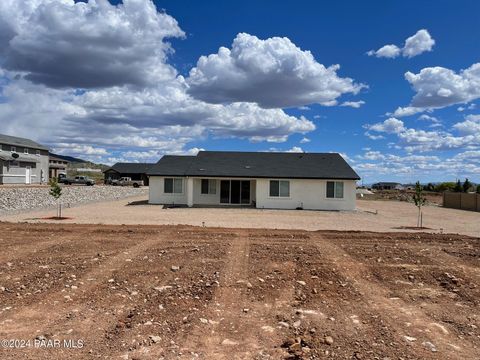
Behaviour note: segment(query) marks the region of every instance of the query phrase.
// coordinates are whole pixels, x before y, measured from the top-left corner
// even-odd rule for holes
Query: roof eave
[[[242,175],[229,175],[207,174],[171,174],[151,173],[147,173],[146,176],[171,177],[188,177],[203,178],[207,177],[220,178],[236,178],[259,179],[297,179],[302,180],[300,179],[306,180],[310,179],[311,180],[359,180],[362,178],[358,177],[308,177],[286,176],[264,176],[254,175],[250,176]]]

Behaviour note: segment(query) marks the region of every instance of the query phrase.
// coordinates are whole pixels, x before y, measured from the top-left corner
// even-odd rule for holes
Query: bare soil
[[[347,359],[480,359],[480,239],[461,235],[395,232],[391,233],[209,228],[185,226],[138,226],[0,223],[0,339],[17,339],[32,342],[23,348],[0,348],[1,359]],[[61,346],[47,347],[55,340],[63,342]]]
[[[389,200],[409,202],[413,202],[413,196],[416,192],[413,190],[374,190],[372,194],[363,194],[363,197],[357,196],[358,198],[368,200]],[[424,191],[423,194],[425,196],[427,205],[436,205],[441,206],[443,203],[443,193],[427,191]]]

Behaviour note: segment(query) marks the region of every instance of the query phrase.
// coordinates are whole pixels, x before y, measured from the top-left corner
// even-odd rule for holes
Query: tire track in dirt
[[[249,237],[241,236],[231,240],[231,244],[221,278],[220,285],[215,294],[209,309],[205,315],[207,323],[201,322],[197,328],[180,345],[183,351],[195,352],[205,359],[232,359],[232,350],[235,349],[235,358],[240,358],[240,350],[247,358],[252,350],[249,343],[244,335],[239,333],[239,329],[244,325],[242,310],[248,301],[246,297],[247,279],[250,242]]]
[[[134,288],[147,300],[129,307],[132,311],[123,314],[108,323],[113,325],[104,332],[109,341],[101,346],[109,346],[109,359],[117,359],[123,357],[149,359],[178,358],[178,338],[189,332],[191,327],[198,323],[201,311],[211,305],[213,294],[216,288],[212,283],[218,279],[217,275],[223,266],[222,261],[223,256],[208,258],[210,247],[215,246],[217,253],[222,254],[229,245],[226,241],[220,241],[216,243],[209,238],[203,239],[182,238],[181,240],[169,241],[165,243],[163,249],[168,249],[168,253],[175,257],[174,263],[179,266],[180,270],[172,271],[169,264],[172,260],[164,260],[168,265],[159,264],[153,268],[152,277],[146,281],[147,287]],[[137,277],[136,282],[142,283],[142,273],[122,273],[122,277],[127,278]],[[152,289],[152,281],[154,277],[157,286]],[[169,314],[168,318],[165,322],[165,314]],[[155,341],[151,340],[152,335],[156,337]],[[158,291],[157,287],[166,289]],[[109,308],[117,307],[109,304]],[[147,320],[149,327],[144,321]]]
[[[81,275],[77,280],[85,284],[78,289],[78,296],[73,295],[74,298],[72,302],[63,297],[67,294],[61,290],[49,294],[41,302],[24,307],[15,308],[15,312],[11,317],[4,313],[2,317],[4,317],[0,323],[0,337],[3,336],[15,337],[15,334],[32,331],[31,324],[38,324],[37,328],[42,333],[48,333],[52,327],[64,322],[68,313],[74,311],[80,313],[86,308],[86,304],[76,304],[75,297],[94,292],[95,288],[102,282],[106,282],[114,271],[128,264],[126,260],[144,253],[164,239],[165,235],[146,240],[122,250],[122,252],[108,259],[97,268]],[[46,313],[50,313],[54,312],[53,316],[45,316]],[[23,327],[18,325],[23,323]]]
[[[185,355],[181,358],[192,359],[192,352],[201,359],[252,359],[264,349],[271,351],[278,343],[271,334],[264,332],[260,323],[265,319],[271,317],[276,304],[257,303],[249,293],[252,286],[249,282],[249,270],[250,254],[252,241],[246,233],[240,233],[238,238],[230,240],[230,249],[225,260],[225,265],[221,272],[221,286],[217,289],[213,299],[204,316],[207,323],[201,323],[182,339],[179,344],[182,351]],[[278,299],[282,304],[286,299]]]
[[[262,239],[257,240],[247,231],[241,233],[238,238],[232,240],[221,278],[221,285],[217,290],[207,311],[204,315],[208,324],[200,324],[187,335],[185,339],[180,341],[180,348],[185,355],[180,358],[191,359],[193,354],[201,359],[225,359],[282,358],[287,354],[279,347],[284,336],[279,329],[275,316],[278,311],[289,313],[285,308],[290,306],[295,293],[295,281],[293,277],[278,290],[278,296],[268,300],[260,300],[255,298],[254,293],[256,286],[252,283],[259,280],[248,271],[252,267],[251,252],[254,245],[285,245],[285,240],[266,240]],[[306,244],[307,240],[294,241],[296,245]],[[276,259],[267,257],[266,261]],[[294,273],[294,268],[289,273]]]
[[[480,267],[476,267],[469,263],[464,261],[461,257],[450,254],[447,253],[440,248],[434,248],[435,254],[432,254],[431,257],[434,262],[440,266],[447,264],[449,267],[461,269],[465,273],[474,278],[480,278]],[[480,266],[480,260],[479,263]]]
[[[402,336],[412,336],[419,340],[410,343],[412,348],[416,348],[419,354],[424,353],[425,349],[421,347],[422,341],[431,341],[442,354],[442,358],[451,359],[456,359],[460,358],[469,359],[479,358],[480,354],[473,348],[472,344],[449,333],[447,334],[439,328],[434,328],[427,326],[435,321],[415,306],[412,306],[400,299],[393,300],[389,299],[389,290],[382,286],[370,281],[364,279],[361,275],[370,272],[368,265],[353,259],[347,252],[327,238],[317,233],[315,244],[345,277],[352,280],[355,288],[360,291],[362,295],[375,311],[385,314],[385,319],[392,324],[393,329],[400,329],[405,328],[405,333],[401,330],[397,330],[400,342]],[[406,324],[411,324],[406,330]]]
[[[67,240],[60,240],[57,238],[46,240],[41,240],[37,242],[31,242],[27,244],[3,245],[5,244],[0,243],[0,246],[2,246],[2,252],[0,256],[0,263],[5,262],[11,262],[21,258],[23,262],[26,258],[34,256],[40,253],[48,251],[59,245],[67,245],[72,243],[77,240],[82,240],[79,236],[77,237],[72,237]]]

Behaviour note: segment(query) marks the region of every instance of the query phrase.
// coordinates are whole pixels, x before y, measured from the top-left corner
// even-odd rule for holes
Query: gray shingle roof
[[[147,172],[148,170],[153,164],[149,163],[116,163],[111,167],[105,170],[104,172],[106,172],[110,170],[113,170],[119,173],[124,174],[143,174]]]
[[[360,179],[356,173],[338,153],[292,153],[258,152],[236,152],[202,151],[196,156],[165,156],[156,164],[151,167],[147,174],[155,176],[182,176],[215,177],[264,178],[291,178],[314,179],[333,179],[356,180]]]
[[[23,147],[31,148],[35,149],[48,150],[48,147],[45,146],[35,142],[29,139],[0,134],[0,144],[4,144]]]
[[[152,165],[146,175],[155,175],[160,174],[164,176],[185,176],[192,163],[196,158],[196,156],[170,155],[164,155],[156,164]]]

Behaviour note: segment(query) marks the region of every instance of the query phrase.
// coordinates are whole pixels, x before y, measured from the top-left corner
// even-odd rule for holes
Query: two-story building
[[[60,174],[62,174],[66,175],[67,173],[67,168],[69,164],[69,161],[64,158],[63,156],[50,153],[49,156],[49,178],[58,178]]]
[[[47,147],[28,139],[0,134],[0,184],[38,184],[47,183],[49,179],[49,150]]]

